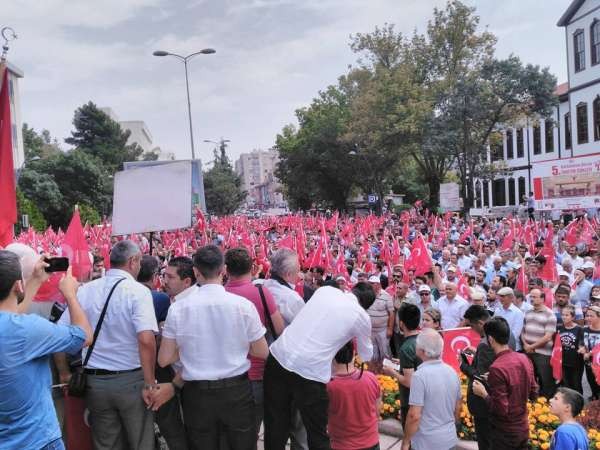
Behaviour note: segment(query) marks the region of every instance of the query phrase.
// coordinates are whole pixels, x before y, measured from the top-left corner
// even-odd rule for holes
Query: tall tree
[[[121,170],[123,162],[136,160],[143,154],[143,150],[137,143],[126,144],[130,134],[129,130],[124,131],[119,124],[98,108],[92,101],[76,109],[74,116],[73,123],[75,130],[71,132],[71,136],[64,141],[82,151],[98,159],[110,173]]]
[[[215,150],[214,154],[213,167],[204,173],[204,186],[206,203],[208,212],[217,215],[224,215],[233,214],[245,200],[246,192],[241,190],[241,179],[234,171],[230,161],[226,153],[226,145],[225,141],[221,141],[219,152]]]
[[[51,139],[49,131],[45,129],[40,133],[36,132],[33,128],[29,127],[27,123],[24,123],[22,129],[25,158],[26,161],[30,161],[33,158],[46,158],[61,151],[57,141]]]

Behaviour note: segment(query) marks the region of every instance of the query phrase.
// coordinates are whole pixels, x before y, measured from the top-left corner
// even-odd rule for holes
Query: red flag
[[[559,332],[557,332],[555,338],[554,344],[551,356],[550,362],[552,369],[554,379],[558,382],[560,382],[562,378],[562,361],[563,357],[561,337]]]
[[[461,274],[458,279],[457,288],[458,294],[464,298],[465,299],[469,300],[470,298],[470,288],[467,283],[464,276]]]
[[[66,233],[61,247],[63,255],[69,258],[72,269],[73,276],[80,281],[86,280],[89,275],[92,265],[89,254],[89,248],[81,224],[79,210],[75,207],[73,216]]]
[[[501,250],[509,250],[513,248],[515,233],[514,224],[511,220],[511,226],[508,232],[505,236],[502,241]]]
[[[0,67],[0,78],[2,78],[2,82],[0,86],[0,206],[0,247],[4,247],[11,243],[13,239],[13,226],[17,219],[17,212],[15,182],[12,141],[9,92],[8,83],[8,71],[3,64]]]
[[[62,294],[59,289],[59,284],[61,277],[62,279],[63,274],[59,272],[54,272],[47,281],[42,284],[36,293],[34,300],[40,302],[48,302],[50,301],[55,302],[57,301],[63,303],[65,302],[64,296]]]
[[[425,242],[421,234],[419,234],[413,245],[410,256],[407,260],[405,266],[409,269],[415,269],[415,276],[423,275],[427,272],[431,270],[432,264],[431,260],[429,256]]]
[[[86,408],[84,398],[70,397],[66,391],[64,404],[65,412],[65,427],[67,436],[66,445],[67,450],[92,450],[91,430],[88,420],[88,412]]]
[[[600,383],[600,344],[597,344],[592,350],[592,369],[594,373],[596,380],[597,383]]]
[[[460,365],[458,359],[459,353],[467,347],[477,348],[481,338],[477,333],[470,328],[455,328],[442,331],[444,341],[442,359],[444,362],[452,367],[458,372],[460,372]]]
[[[295,250],[294,245],[294,239],[292,235],[289,235],[279,240],[278,244],[278,248],[287,248],[293,250]]]
[[[554,249],[550,246],[544,246],[541,252],[542,255],[546,258],[546,262],[541,272],[539,272],[539,277],[543,280],[555,283],[558,282],[558,274],[555,262]]]
[[[525,294],[526,292],[527,294],[528,284],[528,278],[525,273],[525,266],[526,265],[522,264],[520,269],[519,272],[515,288]]]

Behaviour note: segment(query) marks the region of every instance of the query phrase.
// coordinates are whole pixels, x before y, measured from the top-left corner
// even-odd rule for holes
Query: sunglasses
[[[418,294],[421,296],[426,296],[431,294],[428,292],[422,292]]]

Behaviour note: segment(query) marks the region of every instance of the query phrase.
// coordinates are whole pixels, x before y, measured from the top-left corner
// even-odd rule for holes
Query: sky
[[[286,124],[295,123],[295,110],[309,104],[319,91],[336,82],[358,58],[349,48],[350,34],[367,33],[387,22],[395,24],[397,30],[409,35],[415,30],[423,32],[434,7],[443,7],[446,1],[430,0],[21,0],[3,0],[0,25],[14,28],[19,38],[10,44],[9,61],[23,70],[26,76],[20,81],[22,120],[37,129],[47,129],[61,142],[71,134],[74,109],[91,100],[98,105],[111,107],[121,120],[144,120],[153,136],[153,144],[183,160],[191,157],[183,63],[172,57],[153,57],[152,52],[159,49],[184,55],[209,47],[217,51],[212,55],[199,55],[189,62],[192,115],[197,157],[205,161],[212,158],[212,146],[203,140],[230,139],[229,154],[234,161],[241,153],[273,147],[276,136]],[[550,67],[560,83],[567,81],[564,30],[555,25],[571,0],[464,0],[476,8],[482,25],[498,37],[496,56],[505,57],[512,53],[527,63]]]

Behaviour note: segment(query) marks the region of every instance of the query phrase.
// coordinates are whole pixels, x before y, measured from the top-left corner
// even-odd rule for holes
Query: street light
[[[184,64],[187,94],[188,112],[190,135],[191,147],[192,155],[192,159],[195,160],[195,153],[192,122],[191,107],[189,84],[188,69],[187,63],[191,59],[196,55],[205,54],[203,55],[213,54],[217,52],[211,48],[207,48],[199,51],[186,56],[183,56],[176,54],[160,50],[154,51],[152,55],[159,57],[169,56],[173,56],[181,60]]]

